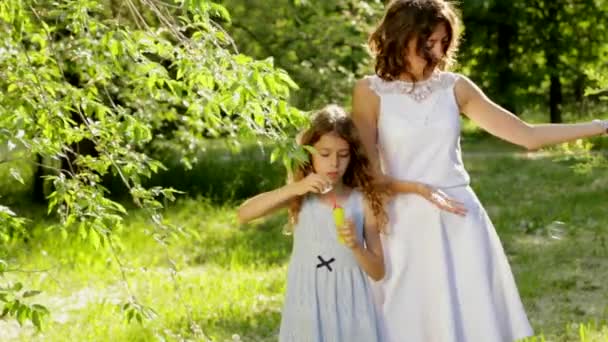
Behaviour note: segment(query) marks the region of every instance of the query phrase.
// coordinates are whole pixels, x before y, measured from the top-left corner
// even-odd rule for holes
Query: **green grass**
[[[166,221],[189,231],[188,236],[172,240],[167,250],[149,236],[152,226],[146,217],[136,212],[126,219],[125,229],[120,234],[119,256],[124,264],[129,286],[139,301],[155,310],[159,315],[141,325],[136,322],[127,323],[118,307],[130,298],[115,260],[107,250],[94,251],[75,234],[65,241],[58,232],[45,230],[50,222],[36,207],[24,210],[35,222],[29,242],[15,242],[0,249],[0,256],[27,270],[46,270],[33,273],[9,273],[4,281],[22,281],[29,288],[43,290],[42,294],[31,301],[46,304],[53,312],[44,331],[37,334],[28,326],[18,329],[13,322],[0,320],[0,339],[59,341],[96,341],[205,340],[204,335],[216,341],[231,341],[236,333],[242,341],[275,341],[277,333],[291,243],[291,237],[282,233],[287,217],[283,214],[240,228],[235,221],[234,210],[241,198],[282,183],[280,165],[268,165],[257,146],[236,157],[218,148],[215,155],[189,173],[177,171],[163,175],[160,180],[178,179],[182,187],[198,184],[199,190],[191,192],[210,194],[211,199],[200,197],[184,199],[165,210]],[[573,172],[572,161],[556,161],[550,158],[531,158],[520,150],[483,136],[463,138],[465,162],[473,180],[472,184],[493,220],[511,263],[526,310],[538,336],[529,341],[608,341],[608,219],[606,215],[608,175],[603,169],[584,174]],[[177,265],[177,281],[172,280],[168,257]]]
[[[571,324],[578,322],[597,322],[605,325],[608,315],[608,221],[605,214],[606,192],[608,188],[608,176],[601,170],[586,174],[575,174],[569,162],[557,162],[550,159],[527,159],[524,155],[512,156],[469,158],[466,163],[473,179],[473,185],[493,220],[510,260],[522,298],[536,332],[544,334],[548,341],[578,341],[578,327],[573,330]],[[608,339],[608,335],[605,330],[601,338]]]
[[[32,288],[43,289],[45,293],[32,301],[47,304],[52,311],[51,323],[42,334],[33,336],[43,340],[59,341],[72,340],[102,341],[113,340],[152,340],[158,335],[170,340],[179,340],[178,335],[194,337],[187,322],[192,320],[202,328],[207,336],[219,341],[231,338],[237,332],[243,340],[273,339],[280,316],[285,268],[289,252],[290,238],[280,233],[285,217],[279,217],[255,227],[236,228],[231,207],[216,207],[206,200],[183,200],[167,212],[167,218],[171,223],[188,227],[192,232],[189,238],[173,240],[167,251],[144,232],[151,227],[146,218],[135,214],[128,219],[127,229],[122,233],[120,256],[125,265],[129,285],[140,301],[157,311],[159,316],[141,326],[137,323],[125,324],[122,314],[116,309],[129,298],[116,264],[109,253],[102,250],[93,252],[85,242],[78,240],[63,240],[58,234],[43,231],[41,226],[30,240],[30,245],[16,244],[8,248],[7,253],[13,263],[23,265],[24,269],[49,270],[43,273],[23,274],[10,274],[11,281],[18,278]],[[168,265],[168,256],[175,262],[179,271],[177,281],[172,281]],[[25,329],[21,339],[29,341],[31,329]]]

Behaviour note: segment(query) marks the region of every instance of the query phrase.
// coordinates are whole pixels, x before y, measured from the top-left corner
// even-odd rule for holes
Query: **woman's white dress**
[[[378,147],[383,171],[394,178],[425,183],[440,189],[453,198],[465,203],[468,213],[464,218],[441,210],[420,196],[406,194],[397,196],[388,206],[389,220],[389,233],[383,237],[387,270],[385,279],[373,286],[383,315],[386,340],[392,342],[510,342],[533,334],[526,316],[510,267],[494,227],[481,204],[469,185],[470,178],[463,165],[460,146],[460,115],[453,88],[459,76],[448,72],[437,72],[430,79],[414,84],[401,81],[385,81],[377,76],[368,76],[369,87],[381,98],[378,122]]]

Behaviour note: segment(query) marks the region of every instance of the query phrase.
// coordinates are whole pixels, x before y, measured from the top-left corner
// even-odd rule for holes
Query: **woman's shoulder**
[[[452,82],[452,83],[456,81],[460,78],[464,76],[463,75],[459,73],[450,71],[440,71],[439,74],[441,79]]]
[[[387,83],[388,82],[384,80],[379,76],[375,74],[369,74],[371,75],[366,75],[356,81],[354,89],[356,94],[358,93],[363,95],[368,94],[379,95]]]
[[[452,84],[457,86],[472,87],[477,87],[477,85],[470,78],[465,75],[461,73],[456,72],[452,72],[444,71],[446,72],[441,72],[445,75],[443,77]]]
[[[380,94],[375,83],[375,78],[372,76],[366,76],[356,81],[353,89],[352,98],[352,117],[366,123],[366,125],[360,125],[360,130],[376,121],[380,100]]]
[[[377,94],[377,89],[380,81],[383,81],[376,75],[366,75],[356,81],[354,87],[354,96],[368,96],[372,95],[373,96]]]

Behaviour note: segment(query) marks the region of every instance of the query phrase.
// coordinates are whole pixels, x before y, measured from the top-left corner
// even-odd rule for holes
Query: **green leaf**
[[[292,171],[292,164],[293,166],[292,159],[288,157],[290,156],[284,155],[283,160],[283,164],[285,168],[288,172]]]
[[[8,314],[9,315],[15,317],[19,309],[21,306],[20,302],[17,300],[16,300],[11,303],[8,304],[10,304],[10,308]]]
[[[31,310],[26,306],[24,305],[20,305],[20,306],[17,310],[17,314],[16,316],[17,320],[21,326],[23,325],[26,320],[30,318],[31,314]]]
[[[130,323],[133,318],[134,314],[135,314],[135,310],[134,309],[130,309],[128,310],[127,310],[126,314],[127,318],[127,322]]]
[[[293,81],[289,75],[283,72],[279,72],[278,75],[279,79],[283,81],[285,83],[290,87],[296,90],[300,89],[299,88],[299,86]]]
[[[214,3],[210,3],[210,13],[214,16],[218,17],[230,23],[231,20],[229,12],[227,11],[225,7],[219,4]]]
[[[33,306],[32,304],[32,309],[41,313],[45,315],[46,315],[50,314],[49,310],[45,306],[38,304],[34,304]]]
[[[7,207],[2,205],[0,205],[0,214],[4,214],[10,216],[15,216],[15,213]]]
[[[21,176],[20,172],[15,168],[10,168],[10,173],[13,178],[22,184],[26,184]]]
[[[78,235],[80,236],[82,240],[86,240],[87,236],[86,221],[82,220],[81,220],[78,226]]]
[[[41,319],[40,315],[38,311],[34,311],[32,314],[32,322],[38,331],[42,330]]]
[[[264,127],[265,125],[265,118],[264,113],[262,113],[258,111],[257,111],[255,112],[254,113],[254,119],[256,124],[260,127]]]
[[[309,145],[302,145],[302,148],[306,150],[311,154],[317,154],[318,152],[313,146]]]
[[[279,157],[283,152],[280,147],[275,147],[270,156],[270,163],[274,163]]]
[[[120,51],[120,44],[117,40],[113,39],[110,42],[110,47],[109,45],[111,55],[114,57],[117,57]]]
[[[35,296],[41,293],[41,291],[35,290],[28,290],[30,291],[25,291],[22,296],[24,298],[34,297]]]
[[[100,245],[100,237],[98,232],[94,229],[90,229],[88,234],[89,238],[89,241],[91,244],[96,250],[99,249]]]
[[[66,229],[65,228],[61,228],[60,230],[60,234],[63,240],[67,240],[68,236],[68,233]]]
[[[241,54],[237,54],[239,55],[235,55],[234,58],[235,62],[240,65],[247,65],[253,61],[253,59],[249,56],[248,56]]]

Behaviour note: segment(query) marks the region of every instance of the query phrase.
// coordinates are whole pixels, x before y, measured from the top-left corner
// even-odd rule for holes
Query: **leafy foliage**
[[[366,39],[375,21],[383,14],[383,2],[379,0],[370,1],[352,0],[310,1],[291,0],[287,1],[265,0],[225,0],[221,2],[231,11],[233,20],[226,24],[228,29],[241,49],[247,54],[261,58],[272,57],[280,67],[288,71],[301,87],[295,94],[292,102],[300,108],[309,109],[319,108],[329,103],[340,103],[349,97],[355,80],[372,72],[371,59],[366,47]]]
[[[127,212],[123,205],[109,198],[109,190],[102,185],[104,177],[110,173],[121,180],[136,205],[147,210],[156,226],[154,237],[165,243],[167,233],[177,228],[165,226],[159,212],[163,200],[174,201],[177,191],[171,188],[143,188],[142,181],[163,168],[164,164],[150,155],[151,149],[161,146],[173,148],[187,167],[196,161],[196,155],[210,137],[265,136],[278,140],[290,126],[303,120],[301,113],[287,103],[289,91],[298,87],[285,72],[274,67],[272,60],[257,60],[236,52],[231,39],[211,17],[229,18],[228,11],[213,2],[179,0],[172,3],[153,1],[58,0],[53,2],[8,0],[0,3],[0,85],[3,95],[0,99],[0,141],[16,152],[0,161],[9,165],[20,152],[19,159],[37,154],[47,161],[38,165],[49,170],[45,177],[53,189],[48,198],[48,211],[58,214],[59,221],[55,229],[66,237],[78,236],[89,241],[93,248],[113,248],[113,234],[122,229],[122,221]],[[6,314],[20,319],[40,320],[43,311],[27,309],[16,299],[5,302]],[[23,229],[24,222],[6,207],[0,207],[0,223],[10,222],[12,229]],[[133,301],[123,309],[128,317],[141,320],[140,304]],[[19,170],[15,168],[10,171],[15,181],[24,182]],[[19,290],[7,286],[3,291],[8,296],[16,295]],[[0,237],[9,238],[3,223]]]

